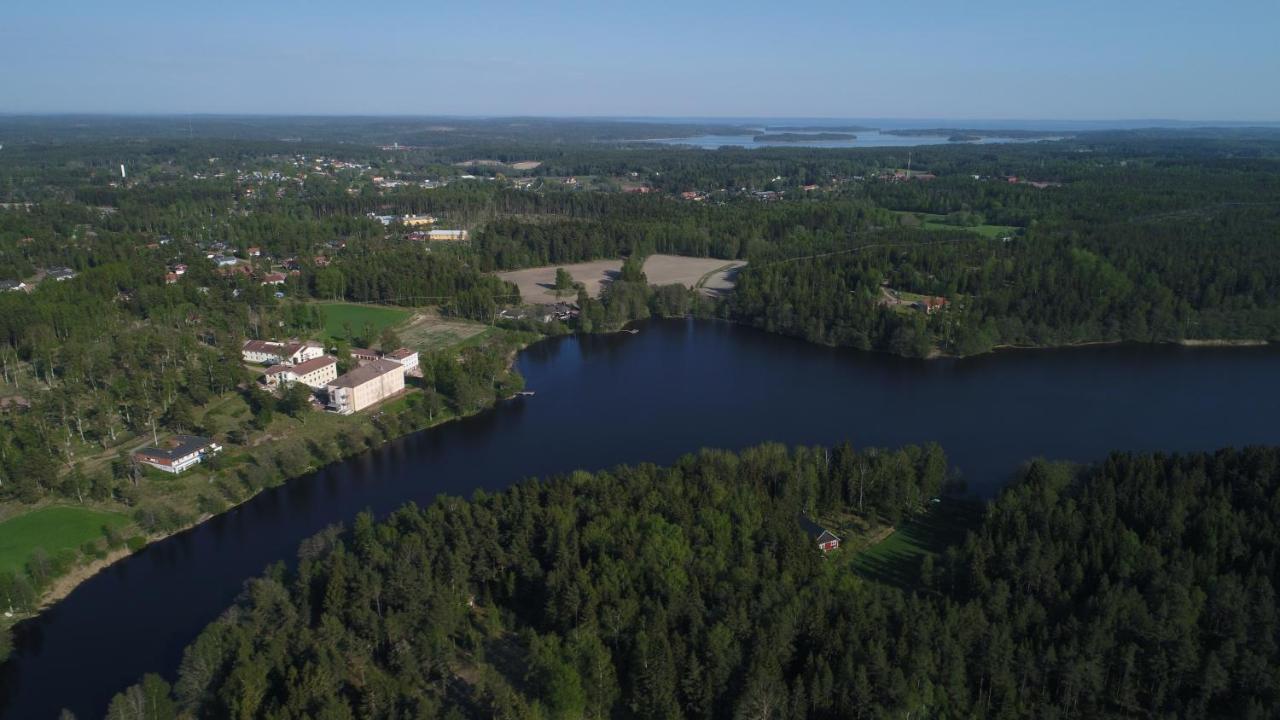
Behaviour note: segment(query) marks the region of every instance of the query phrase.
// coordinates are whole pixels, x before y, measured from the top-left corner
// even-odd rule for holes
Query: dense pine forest
[[[1256,448],[1183,456],[1117,454],[1086,470],[1035,461],[992,503],[964,542],[923,560],[909,587],[868,581],[855,573],[843,548],[824,556],[799,521],[862,514],[898,517],[922,513],[945,479],[945,461],[937,447],[870,452],[761,446],[738,455],[713,451],[685,457],[670,468],[643,466],[527,482],[502,492],[405,508],[381,522],[362,514],[349,530],[333,529],[302,544],[296,569],[275,568],[248,586],[241,600],[188,648],[174,685],[154,676],[117,696],[107,717],[634,717],[638,718],[1075,717],[1269,717],[1277,698],[1277,502],[1280,450]]]

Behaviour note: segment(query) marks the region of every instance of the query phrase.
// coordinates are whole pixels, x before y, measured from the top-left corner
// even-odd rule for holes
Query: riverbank
[[[18,519],[46,508],[66,507],[70,510],[88,506],[123,519],[107,531],[45,553],[51,567],[63,568],[51,577],[31,576],[20,567],[24,592],[8,615],[0,615],[0,662],[5,661],[7,635],[24,622],[37,617],[97,573],[151,545],[190,530],[245,503],[267,490],[413,433],[433,428],[486,411],[524,387],[513,366],[518,353],[540,338],[528,333],[497,331],[487,338],[483,349],[472,343],[458,343],[458,349],[477,351],[478,357],[491,350],[502,370],[493,373],[487,397],[474,388],[458,395],[446,407],[443,394],[416,381],[405,393],[361,414],[343,417],[310,410],[295,418],[279,414],[264,428],[235,445],[225,440],[226,450],[212,462],[197,466],[178,477],[145,470],[124,496],[80,505],[45,503],[35,506],[13,505],[6,519]],[[238,392],[215,400],[203,409],[201,422],[212,427],[223,417],[247,416],[248,407]],[[142,516],[162,519],[159,527],[146,528]],[[224,437],[233,431],[218,425],[216,436]]]

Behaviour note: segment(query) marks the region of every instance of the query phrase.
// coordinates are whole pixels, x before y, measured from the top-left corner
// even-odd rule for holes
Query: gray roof
[[[329,383],[329,387],[341,387],[352,388],[392,372],[403,372],[404,368],[401,364],[386,359],[375,359],[341,376]]]
[[[143,449],[138,453],[151,457],[159,457],[174,460],[199,451],[212,444],[212,440],[204,437],[185,435],[175,435],[168,442],[165,447],[148,447]]]

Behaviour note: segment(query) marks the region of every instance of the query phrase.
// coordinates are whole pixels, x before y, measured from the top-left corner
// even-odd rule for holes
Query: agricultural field
[[[990,239],[997,239],[1016,236],[1021,232],[1022,227],[985,224],[973,226],[964,226],[947,223],[945,215],[929,213],[918,213],[902,211],[898,211],[894,213],[899,216],[904,226],[912,226],[927,230],[967,231],[976,233]]]
[[[21,572],[35,548],[41,548],[51,556],[65,549],[78,550],[83,543],[103,537],[102,526],[121,527],[130,521],[122,514],[79,507],[63,506],[49,506],[11,518],[0,523],[0,572]]]
[[[410,310],[385,306],[342,303],[326,303],[322,305],[324,318],[324,334],[331,339],[348,339],[353,335],[370,335],[375,337],[385,328],[405,321],[411,314]],[[365,333],[366,326],[370,327],[373,332]]]
[[[443,318],[436,311],[424,310],[413,315],[403,327],[395,329],[405,346],[425,352],[431,352],[460,344],[481,336],[490,330],[489,326],[476,322],[454,318]]]
[[[583,284],[591,296],[598,297],[603,287],[619,275],[622,260],[600,260],[576,264],[538,267],[500,273],[498,277],[518,285],[523,303],[530,304],[551,304],[576,298],[576,292],[558,297],[554,288],[556,269],[562,267],[568,271],[575,281]],[[690,287],[703,287],[724,293],[733,286],[733,272],[746,263],[713,258],[703,258],[667,255],[652,255],[646,258],[644,270],[649,283],[655,285],[680,284]]]

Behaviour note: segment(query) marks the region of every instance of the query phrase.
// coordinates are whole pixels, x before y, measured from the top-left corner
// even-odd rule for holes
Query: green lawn
[[[981,522],[982,506],[976,503],[952,500],[945,500],[934,505],[926,512],[901,524],[898,529],[881,542],[857,553],[853,559],[854,570],[862,577],[908,589],[918,585],[921,562],[926,555],[937,555],[953,544],[962,542],[967,532]]]
[[[926,230],[943,231],[947,230],[956,231],[967,231],[974,232],[990,239],[997,239],[1009,236],[1016,236],[1021,232],[1021,228],[1014,226],[1005,226],[986,224],[968,227],[945,223],[946,215],[927,213],[915,213],[907,211],[893,211],[900,217],[909,216],[915,220],[914,224],[906,222],[906,226],[912,226]]]
[[[343,339],[348,337],[348,329],[356,335],[364,334],[366,324],[372,328],[372,337],[376,338],[384,328],[403,322],[411,315],[410,311],[403,309],[383,306],[336,303],[327,303],[321,306],[324,317],[324,331],[327,336],[334,339]]]
[[[122,514],[67,506],[51,506],[18,516],[0,523],[0,572],[21,571],[32,551],[38,547],[43,549],[51,556],[63,548],[78,549],[84,542],[101,538],[103,525],[120,526],[128,523],[128,518]]]

